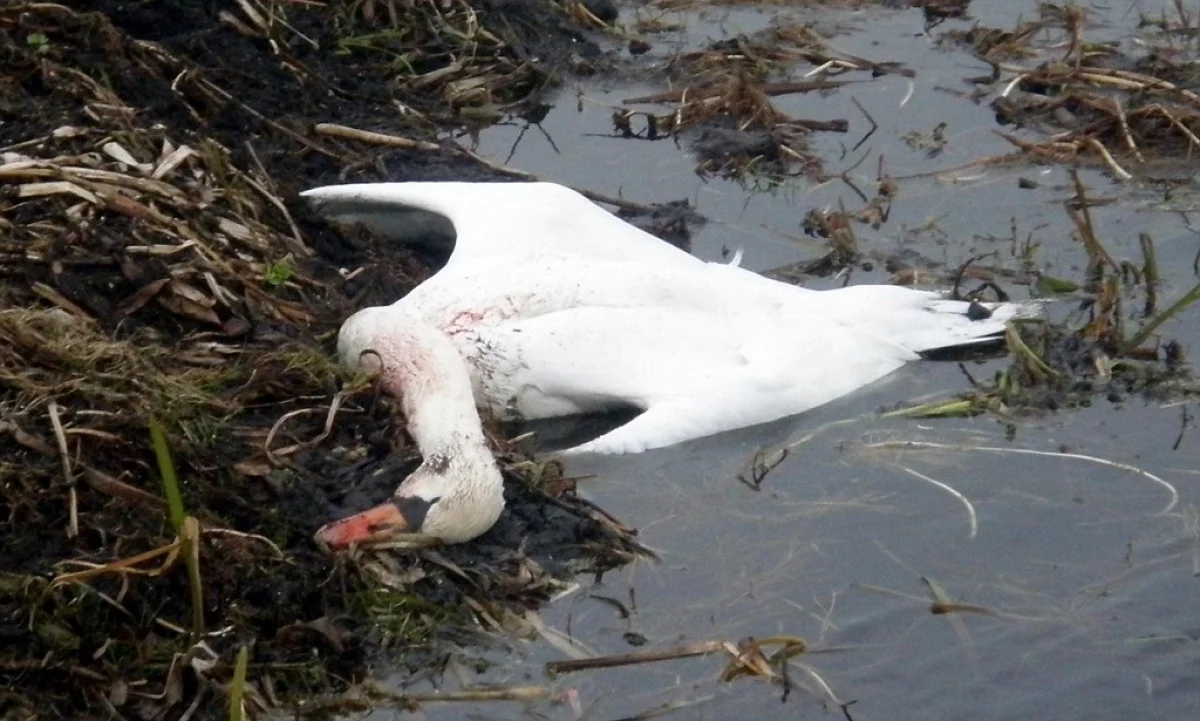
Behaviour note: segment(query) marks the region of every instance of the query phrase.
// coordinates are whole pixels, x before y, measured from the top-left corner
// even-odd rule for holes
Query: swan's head
[[[390,502],[325,526],[317,532],[318,539],[337,549],[365,540],[385,538],[399,533],[418,534],[450,543],[468,541],[490,529],[503,509],[503,482],[481,427],[468,369],[461,356],[446,335],[400,305],[362,309],[343,323],[338,340],[339,357],[346,366],[379,373],[382,390],[400,399],[408,430],[425,459],[421,466],[401,483]]]
[[[459,543],[471,540],[489,530],[498,519],[504,507],[502,477],[491,457],[472,459],[470,453],[455,455],[432,455],[401,484],[388,502],[323,527],[317,533],[317,539],[337,550],[367,540],[383,540],[398,534],[416,534],[437,539],[444,543]]]

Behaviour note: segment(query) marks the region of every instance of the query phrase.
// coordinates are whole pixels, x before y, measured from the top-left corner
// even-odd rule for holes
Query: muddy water
[[[805,637],[813,649],[791,670],[797,689],[781,704],[782,688],[751,680],[717,681],[724,660],[714,657],[546,678],[541,664],[564,654],[544,641],[517,641],[489,673],[460,677],[466,683],[549,683],[567,701],[530,707],[428,708],[430,718],[577,718],[573,697],[588,719],[624,718],[668,704],[688,704],[677,718],[790,718],[847,703],[854,719],[1200,718],[1200,550],[1195,513],[1200,500],[1200,442],[1196,428],[1181,426],[1187,408],[1131,399],[1024,421],[1009,429],[990,418],[941,421],[883,420],[872,413],[881,406],[965,388],[965,376],[955,364],[922,363],[842,401],[790,420],[633,457],[583,459],[568,471],[598,475],[584,487],[590,498],[642,532],[644,542],[662,552],[662,564],[643,563],[592,582],[543,610],[542,621],[600,655],[628,652],[637,633],[652,647],[715,639],[793,635]],[[690,199],[712,221],[694,233],[695,253],[717,259],[725,248],[745,247],[748,267],[767,269],[821,253],[797,228],[806,210],[844,200],[849,208],[861,204],[842,182],[752,192],[732,182],[700,180],[684,144],[611,138],[610,105],[661,88],[628,84],[569,87],[543,125],[559,152],[536,130],[504,125],[482,133],[476,150],[548,179],[640,200]],[[935,48],[916,11],[890,11],[874,18],[822,11],[821,24],[847,30],[832,42],[847,53],[903,62],[919,71],[914,81],[891,75],[824,98],[803,95],[780,102],[783,110],[808,119],[850,118],[850,134],[818,136],[815,144],[833,171],[859,165],[853,176],[868,188],[881,155],[892,176],[914,175],[1009,151],[987,108],[938,88],[969,89],[960,79],[987,71],[963,52]],[[986,169],[903,181],[890,221],[877,231],[858,226],[863,251],[882,256],[908,250],[951,266],[994,249],[1011,268],[1012,229],[1043,244],[1038,263],[1056,275],[1076,279],[1084,259],[1072,242],[1061,201],[1072,194],[1063,170],[1027,167],[1016,170]],[[1119,186],[1094,173],[1086,177],[1093,194],[1122,198],[1121,203],[1094,210],[1098,229],[1115,254],[1139,260],[1137,232],[1153,234],[1166,276],[1161,293],[1169,300],[1190,287],[1197,240],[1185,214],[1155,211],[1156,192],[1135,182]],[[683,17],[689,28],[676,42],[696,42],[762,26],[770,16],[742,10]],[[756,447],[811,435],[755,492],[734,478]],[[899,137],[946,121],[949,144],[936,159],[907,146]],[[933,616],[925,578],[937,582],[953,600],[980,607],[977,611]],[[1031,2],[980,6],[979,20],[1008,28]],[[1194,312],[1166,328],[1197,353],[1200,326]],[[968,446],[976,450],[878,448],[878,444],[904,440]],[[1134,21],[1130,9],[1096,7],[1121,35]],[[881,126],[861,148],[851,150],[869,126],[850,101],[853,95]],[[880,282],[883,274],[858,270],[852,282]],[[1039,451],[1046,455],[1000,454],[977,447]],[[1017,176],[1037,180],[1038,190],[1018,190]],[[966,367],[985,378],[996,361]]]

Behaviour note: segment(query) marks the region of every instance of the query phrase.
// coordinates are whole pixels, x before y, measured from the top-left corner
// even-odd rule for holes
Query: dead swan
[[[393,305],[363,309],[345,322],[338,338],[342,363],[378,370],[384,390],[398,397],[425,462],[401,484],[390,502],[322,528],[318,537],[334,546],[402,531],[422,533],[452,543],[470,540],[492,527],[503,507],[501,476],[486,445],[477,406],[501,417],[535,419],[633,406],[645,411],[626,424],[564,453],[632,453],[798,414],[865,386],[933,349],[976,343],[1003,332],[1007,320],[1034,312],[1032,306],[1008,303],[990,306],[990,318],[970,319],[967,302],[947,300],[934,293],[887,285],[854,286],[830,291],[805,290],[731,265],[704,262],[624,222],[568,188],[548,183],[384,183],[322,187],[303,193],[326,217],[365,224],[383,235],[403,240],[414,223],[429,225],[430,213],[456,241],[447,266]]]

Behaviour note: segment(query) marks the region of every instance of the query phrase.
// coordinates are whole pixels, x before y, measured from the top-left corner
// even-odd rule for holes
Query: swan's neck
[[[458,351],[444,334],[415,315],[394,307],[362,310],[346,322],[339,337],[339,350],[343,362],[352,367],[364,366],[378,370],[383,390],[400,400],[410,433],[425,459],[453,458],[457,461],[478,461],[493,465],[476,406],[468,369]]]

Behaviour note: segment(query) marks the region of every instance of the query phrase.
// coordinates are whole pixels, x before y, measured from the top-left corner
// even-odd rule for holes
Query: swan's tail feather
[[[1009,321],[1038,317],[1041,313],[1041,304],[1034,301],[991,303],[982,303],[939,298],[923,304],[918,315],[914,315],[908,325],[898,324],[896,341],[913,352],[924,353],[991,342],[1003,335]]]
[[[1041,303],[1037,301],[983,303],[946,299],[943,294],[897,286],[877,285],[863,285],[804,295],[804,301],[810,312],[820,312],[825,304],[829,304],[827,312],[845,324],[896,344],[914,353],[925,353],[942,349],[986,343],[1002,335],[1009,321],[1041,315]]]

